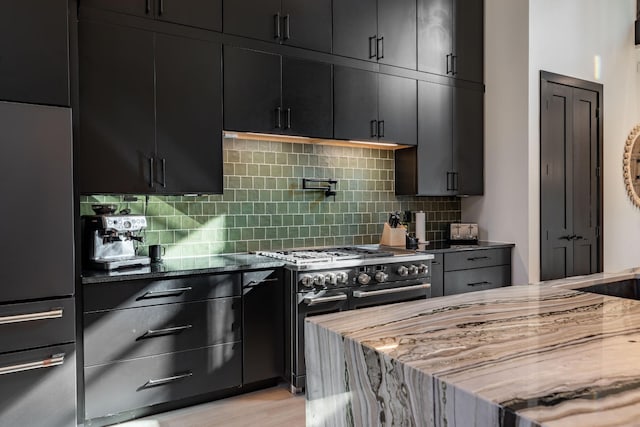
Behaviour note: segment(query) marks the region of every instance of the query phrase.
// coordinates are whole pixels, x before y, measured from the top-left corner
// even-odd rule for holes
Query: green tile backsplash
[[[455,197],[409,197],[394,195],[394,151],[379,149],[233,139],[224,139],[224,194],[199,196],[137,196],[138,201],[126,202],[123,196],[82,196],[81,201],[81,214],[92,214],[91,203],[117,203],[120,209],[129,208],[132,213],[146,214],[149,227],[144,231],[145,242],[139,249],[141,254],[147,254],[147,244],[167,245],[167,256],[177,257],[301,247],[379,243],[383,225],[389,212],[397,210],[425,211],[427,219],[427,240],[440,240],[446,238],[447,223],[460,221],[460,200]],[[324,191],[302,190],[302,178],[332,178],[337,180],[335,202],[333,197],[325,197]]]

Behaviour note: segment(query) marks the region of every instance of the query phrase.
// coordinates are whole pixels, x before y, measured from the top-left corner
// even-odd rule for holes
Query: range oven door
[[[353,291],[349,309],[356,309],[387,304],[396,303],[428,298],[430,295],[430,283],[424,282],[415,282],[391,287],[379,288],[375,287],[365,288],[361,288]]]
[[[347,289],[337,289],[329,291],[325,290],[297,294],[296,319],[292,333],[292,351],[291,360],[293,361],[291,369],[291,389],[293,393],[303,391],[305,387],[305,365],[304,354],[305,350],[304,341],[304,322],[306,317],[315,315],[326,314],[347,310],[349,306]]]

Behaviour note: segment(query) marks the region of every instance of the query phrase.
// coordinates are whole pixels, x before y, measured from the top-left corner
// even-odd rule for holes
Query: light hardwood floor
[[[203,404],[160,414],[120,424],[117,426],[124,427],[212,427],[216,426],[235,427],[255,426],[266,427],[305,427],[305,400],[304,395],[292,396],[284,385],[241,395]]]

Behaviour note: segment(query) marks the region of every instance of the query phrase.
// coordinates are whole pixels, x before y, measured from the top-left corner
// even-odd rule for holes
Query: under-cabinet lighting
[[[312,144],[335,146],[348,146],[352,147],[359,146],[367,146],[371,148],[375,148],[392,150],[409,147],[401,144],[386,142],[369,141],[347,140],[324,139],[299,136],[246,132],[223,131],[224,138],[233,139],[264,140],[264,141],[285,142]]]
[[[365,141],[350,140],[349,142],[351,143],[360,144],[371,145],[375,145],[393,147],[397,147],[400,145],[396,143],[377,142]]]

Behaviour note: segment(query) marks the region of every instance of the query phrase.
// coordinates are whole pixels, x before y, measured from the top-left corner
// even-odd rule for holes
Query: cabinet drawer
[[[240,340],[241,310],[239,297],[234,298],[221,298],[198,302],[171,304],[107,311],[92,312],[84,315],[84,331],[85,367],[115,361],[197,348]]]
[[[444,295],[451,295],[455,294],[507,286],[511,284],[511,265],[499,266],[448,272],[444,272]]]
[[[223,275],[207,275],[189,276],[167,279],[149,279],[84,285],[84,312],[92,311],[145,306],[179,302],[195,301],[213,298],[237,296],[241,294],[240,274],[225,274]]]
[[[194,350],[141,358],[133,360],[85,368],[85,419],[97,418],[151,405],[182,399],[188,397],[241,385],[241,342],[213,346]]]
[[[35,350],[21,351],[0,356],[0,401],[2,405],[0,420],[0,426],[54,427],[75,427],[77,423],[76,416],[76,383],[75,344],[45,347]]]
[[[501,265],[511,264],[511,252],[510,248],[501,248],[499,249],[494,249],[463,251],[444,254],[444,271],[450,271],[459,270]]]
[[[75,341],[75,311],[73,297],[48,301],[0,305],[0,312],[0,353]]]

